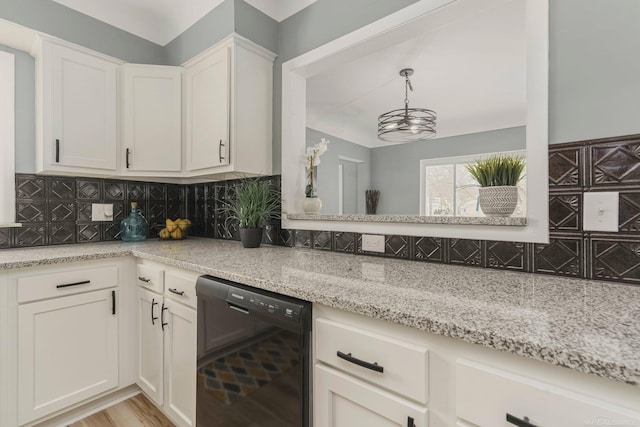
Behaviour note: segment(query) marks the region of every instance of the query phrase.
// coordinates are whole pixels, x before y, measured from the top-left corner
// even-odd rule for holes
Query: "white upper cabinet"
[[[181,99],[182,95],[181,80],[182,67],[127,64],[122,67],[122,137],[121,162],[123,174],[147,175],[145,173],[170,172],[180,173],[181,169]]]
[[[188,171],[194,171],[229,164],[228,149],[229,145],[230,121],[229,113],[230,101],[230,65],[231,47],[224,47],[207,56],[186,70],[185,75],[186,80],[185,85],[186,127],[185,131],[186,141],[186,166]]]
[[[183,98],[185,109],[185,172],[187,176],[236,174],[255,175],[268,175],[272,173],[272,87],[274,54],[237,35],[232,35],[185,64],[185,90]]]
[[[118,63],[98,54],[92,54],[87,51],[68,47],[49,40],[43,40],[37,68],[38,77],[37,90],[39,92],[37,110],[38,119],[37,172],[104,174],[112,173],[117,170],[117,81]]]

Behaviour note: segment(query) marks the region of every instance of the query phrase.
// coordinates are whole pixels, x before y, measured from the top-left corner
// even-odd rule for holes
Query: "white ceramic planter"
[[[322,207],[322,200],[318,197],[306,197],[302,202],[303,211],[307,214],[318,214]]]
[[[515,186],[497,186],[493,187],[481,187],[479,190],[479,202],[483,213],[489,217],[508,217],[513,213],[517,205],[518,199],[518,188]]]

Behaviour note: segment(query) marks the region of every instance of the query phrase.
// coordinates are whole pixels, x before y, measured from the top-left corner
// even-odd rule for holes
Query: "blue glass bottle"
[[[127,242],[138,242],[146,240],[148,233],[148,224],[140,212],[137,206],[137,202],[131,202],[131,214],[121,221],[121,240]]]

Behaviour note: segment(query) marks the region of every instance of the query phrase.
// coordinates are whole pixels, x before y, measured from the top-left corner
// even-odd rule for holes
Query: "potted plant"
[[[314,186],[314,170],[320,163],[320,156],[327,151],[327,147],[330,141],[321,137],[321,141],[312,147],[307,148],[303,159],[303,163],[308,171],[307,174],[307,183],[305,187],[305,198],[302,205],[303,209],[306,214],[318,214],[322,206],[322,202],[316,193],[316,189]]]
[[[262,239],[263,231],[265,223],[268,218],[279,218],[281,213],[281,191],[275,187],[271,180],[267,180],[258,178],[243,179],[240,184],[235,187],[235,193],[231,199],[227,201],[223,201],[225,211],[227,214],[226,222],[236,220],[239,225],[240,236],[242,244],[246,248],[256,248],[260,246]]]
[[[522,179],[524,170],[526,163],[524,158],[520,156],[506,155],[494,155],[487,158],[477,160],[475,163],[466,166],[467,170],[480,186],[479,193],[479,201],[482,211],[486,216],[493,217],[506,217],[511,215],[514,211],[517,205],[518,197],[518,191],[517,184]]]

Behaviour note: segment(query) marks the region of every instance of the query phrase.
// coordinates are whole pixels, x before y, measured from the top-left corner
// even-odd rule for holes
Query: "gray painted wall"
[[[0,18],[40,31],[123,60],[128,62],[156,64],[165,64],[165,55],[163,47],[66,7],[51,0],[0,0]]]
[[[17,173],[32,173],[35,169],[35,62],[34,58],[25,52],[0,45],[0,50],[14,54],[15,60],[15,168]]]
[[[423,142],[416,142],[377,148],[372,149],[371,160],[372,175],[371,182],[372,189],[381,190],[377,214],[419,214],[420,180],[420,160],[425,159],[459,156],[524,149],[526,144],[526,127],[521,127],[512,128],[444,138]]]
[[[371,149],[340,138],[307,127],[306,132],[306,146],[310,147],[320,142],[321,138],[327,138],[330,142],[327,151],[321,157],[321,162],[317,167],[317,195],[321,198],[323,205],[321,212],[327,214],[335,214],[339,213],[338,182],[338,172],[339,156],[360,160],[364,163],[358,164],[357,177],[357,189],[358,197],[357,201],[358,213],[365,214],[365,190],[370,189],[371,173]]]

